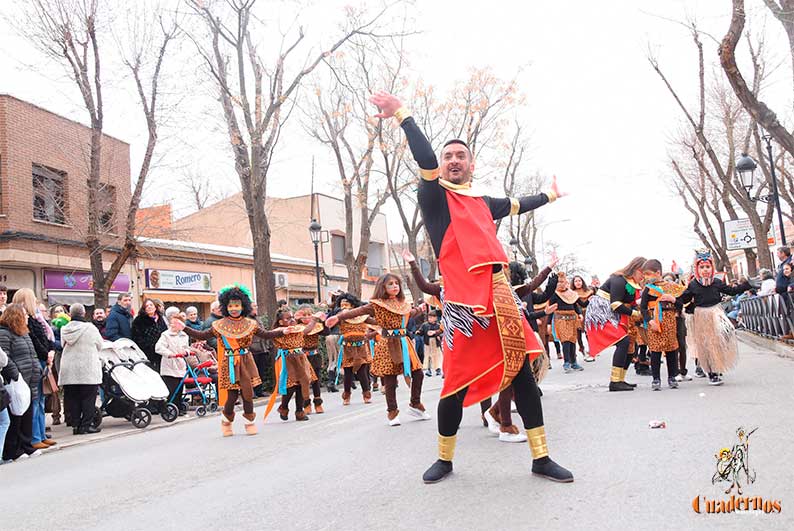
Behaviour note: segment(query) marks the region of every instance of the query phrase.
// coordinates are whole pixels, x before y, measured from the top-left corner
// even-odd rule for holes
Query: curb
[[[109,440],[126,437],[137,434],[141,434],[156,430],[168,428],[185,423],[203,419],[221,416],[221,408],[217,412],[213,413],[207,412],[206,416],[200,417],[194,414],[186,418],[178,419],[172,423],[165,422],[148,426],[142,429],[132,427],[127,429],[92,438],[80,438],[76,436],[74,440],[68,440],[51,447],[43,451],[44,455],[57,451],[84,445],[102,442]],[[254,399],[254,407],[266,404],[269,397],[263,397]]]
[[[762,348],[770,351],[783,358],[794,360],[794,347],[791,343],[769,338],[744,330],[737,330],[737,335],[738,339],[747,345],[758,348]]]

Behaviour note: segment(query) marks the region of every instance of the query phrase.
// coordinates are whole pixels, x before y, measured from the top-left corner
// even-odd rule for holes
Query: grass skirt
[[[738,349],[735,331],[734,327],[719,304],[711,307],[701,308],[695,308],[691,321],[687,323],[687,351],[689,355],[698,359],[698,363],[705,373],[723,373],[736,366],[738,355]]]

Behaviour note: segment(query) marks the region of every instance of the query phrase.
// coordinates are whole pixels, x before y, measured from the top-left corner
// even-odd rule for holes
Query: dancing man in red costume
[[[442,296],[445,337],[443,345],[445,379],[438,408],[439,458],[423,475],[425,483],[441,482],[451,471],[457,431],[461,420],[463,407],[478,403],[512,384],[518,411],[523,420],[533,458],[532,473],[563,483],[573,481],[572,473],[554,462],[548,455],[539,391],[532,374],[530,361],[544,352],[520,310],[520,305],[502,269],[508,265],[508,259],[496,235],[494,220],[527,212],[555,200],[559,195],[555,182],[550,192],[521,198],[493,198],[477,193],[470,185],[475,162],[466,142],[451,139],[442,147],[440,167],[429,141],[396,96],[381,92],[373,95],[370,101],[381,109],[379,118],[395,117],[400,123],[420,171],[418,202],[443,278]]]

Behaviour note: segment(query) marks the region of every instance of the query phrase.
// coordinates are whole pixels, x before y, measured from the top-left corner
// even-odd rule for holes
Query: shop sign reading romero
[[[146,269],[146,284],[149,289],[175,290],[194,291],[211,291],[211,273],[178,271],[157,269]]]

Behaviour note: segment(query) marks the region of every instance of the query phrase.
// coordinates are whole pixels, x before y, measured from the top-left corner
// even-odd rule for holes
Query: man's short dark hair
[[[287,304],[287,301],[283,299],[281,299],[277,301],[277,303],[279,306],[283,306],[283,305]]]
[[[6,285],[2,284],[0,284],[0,292],[7,292],[8,290]]]
[[[455,144],[459,144],[464,146],[467,150],[471,151],[467,143],[464,141],[460,139],[452,139],[448,141],[443,145],[442,149],[450,145]]]
[[[790,247],[786,246],[782,246],[778,248],[778,251],[783,253],[784,254],[788,257],[792,256],[791,255],[791,251]]]

